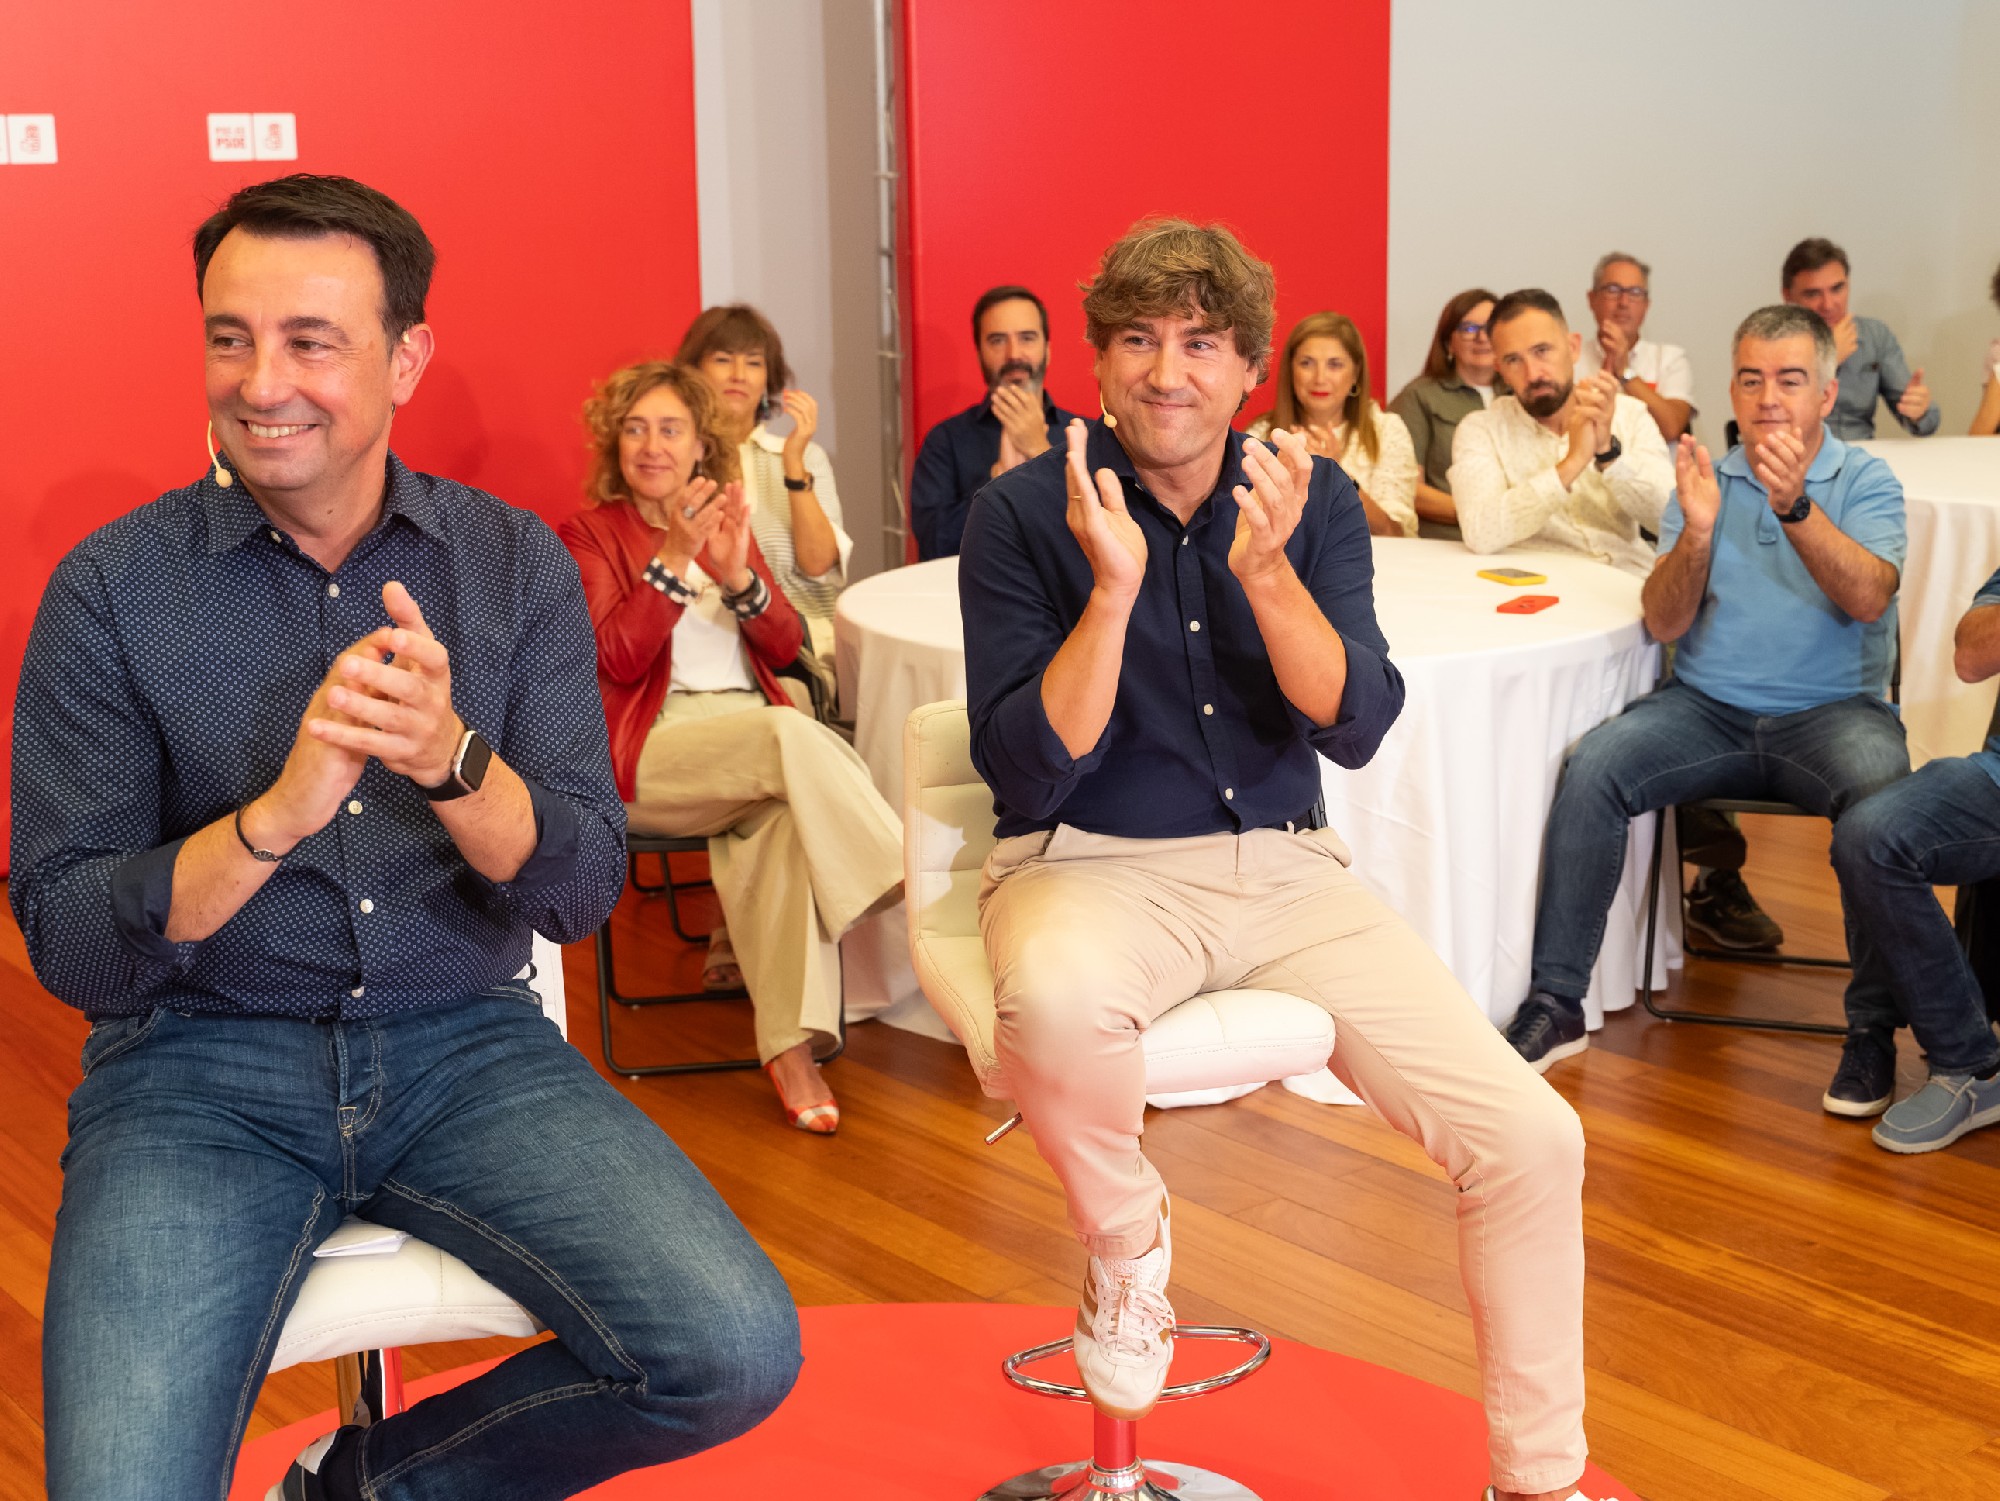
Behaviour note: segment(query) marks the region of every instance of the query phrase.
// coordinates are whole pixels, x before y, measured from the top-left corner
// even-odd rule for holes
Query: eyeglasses
[[[1487,336],[1488,331],[1488,324],[1466,321],[1457,325],[1455,332],[1469,339],[1476,339]]]
[[[1621,298],[1634,301],[1647,301],[1650,295],[1648,288],[1641,286],[1627,286],[1609,283],[1599,285],[1593,289],[1594,293],[1609,298]]]

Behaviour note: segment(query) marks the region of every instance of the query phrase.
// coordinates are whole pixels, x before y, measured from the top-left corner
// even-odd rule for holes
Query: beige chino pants
[[[1332,1071],[1393,1128],[1420,1143],[1456,1184],[1461,1276],[1471,1305],[1496,1484],[1532,1493],[1573,1484],[1584,1470],[1582,1335],[1582,1131],[1575,1113],[1512,1049],[1422,940],[1347,870],[1347,851],[1334,834],[1266,830],[1169,840],[1125,840],[1067,828],[1000,841],[986,862],[980,923],[995,982],[998,1057],[1028,1129],[1067,1192],[1073,1225],[1094,1254],[1133,1257],[1152,1246],[1164,1186],[1140,1150],[1145,1088],[1140,1032],[1165,1010],[1197,992],[1236,987],[1287,991],[1324,1007],[1337,1022]]]
[[[629,820],[634,832],[707,837],[712,877],[753,1004],[759,1057],[766,1063],[795,1045],[837,1031],[842,1003],[838,940],[854,922],[901,891],[901,820],[877,792],[861,759],[843,739],[798,710],[771,706],[756,692],[674,693],[642,746]]]

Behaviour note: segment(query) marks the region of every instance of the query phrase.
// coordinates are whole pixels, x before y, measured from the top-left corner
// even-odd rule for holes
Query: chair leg
[[[1664,859],[1663,840],[1666,809],[1656,810],[1652,859],[1647,888],[1647,916],[1641,992],[1642,1005],[1653,1016],[1666,1021],[1818,1035],[1846,1036],[1847,1026],[1762,1017],[1726,1015],[1660,1006],[1654,1002],[1653,969],[1660,889]],[[1685,946],[1686,953],[1696,956],[1768,964],[1793,964],[1811,967],[1849,967],[1841,961],[1816,958],[1789,959],[1779,956],[1728,954]],[[1685,894],[1677,870],[1675,882],[1684,913]]]
[[[386,1348],[359,1352],[335,1358],[335,1366],[338,1401],[337,1409],[342,1422],[365,1426],[402,1412],[406,1406],[400,1348]]]
[[[617,991],[610,919],[595,934],[597,981],[603,1057],[609,1070],[628,1078],[757,1069],[763,1065],[756,1057],[697,1062],[644,1065],[621,1063],[614,1056],[611,1002],[629,1007],[750,998],[744,988],[716,992],[702,991],[631,997]],[[829,1063],[843,1054],[846,1043],[844,986],[835,1039],[826,1052],[814,1054],[817,1063]]]

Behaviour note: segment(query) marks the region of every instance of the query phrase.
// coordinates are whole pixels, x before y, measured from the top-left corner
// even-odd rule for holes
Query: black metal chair
[[[1646,896],[1647,918],[1641,989],[1642,1004],[1649,1013],[1663,1020],[1822,1035],[1846,1035],[1847,1026],[1768,1017],[1727,1015],[1660,1006],[1654,1000],[1653,971],[1667,807],[1655,811],[1653,852]],[[1816,968],[1851,968],[1851,959],[1732,951],[1697,946],[1684,939],[1684,951],[1692,956],[1771,966],[1787,965]],[[1814,816],[1794,804],[1779,801],[1717,798],[1697,800],[1680,806],[1721,813],[1807,817]],[[1676,874],[1685,934],[1686,891]]]
[[[642,1065],[619,1062],[614,1053],[612,1002],[631,1009],[649,1006],[750,999],[743,987],[717,991],[701,990],[630,996],[617,989],[611,918],[595,934],[602,1051],[607,1068],[627,1078],[753,1069],[762,1066],[757,1057]],[[708,879],[676,880],[671,863],[672,855],[707,854],[706,837],[643,834],[627,829],[628,881],[645,897],[666,896],[671,931],[686,944],[706,944],[710,933],[690,933],[683,920],[679,902],[684,893],[711,888]],[[780,671],[779,676],[802,682],[811,713],[823,723],[828,723],[834,707],[824,688],[825,674],[800,661]],[[658,885],[649,885],[640,878],[639,861],[642,855],[658,856],[662,877]],[[844,1051],[846,1040],[844,1006],[835,1040],[828,1051],[815,1055],[817,1063],[830,1062]]]

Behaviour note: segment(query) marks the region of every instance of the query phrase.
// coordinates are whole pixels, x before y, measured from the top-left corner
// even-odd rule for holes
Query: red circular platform
[[[797,1389],[775,1415],[742,1439],[682,1462],[622,1477],[585,1494],[595,1501],[651,1501],[681,1495],[868,1497],[868,1501],[968,1501],[1015,1473],[1088,1456],[1091,1424],[1087,1407],[1019,1392],[1003,1381],[998,1363],[1009,1352],[1068,1334],[1075,1310],[1014,1305],[878,1305],[802,1309],[806,1363]],[[1476,1402],[1409,1377],[1307,1346],[1277,1339],[1269,1364],[1237,1387],[1160,1408],[1140,1425],[1140,1452],[1149,1459],[1176,1460],[1225,1473],[1269,1501],[1477,1501],[1487,1480],[1483,1416]],[[333,1424],[331,1412],[254,1441],[242,1453],[230,1501],[260,1501],[296,1453]],[[1234,1363],[1239,1347],[1186,1343],[1175,1361],[1175,1380],[1197,1379]],[[1638,1501],[1635,1494],[1591,1467],[1581,1487],[1592,1500]],[[485,1367],[471,1366],[412,1385],[413,1399],[461,1381]],[[1073,1381],[1066,1359],[1037,1372]]]

